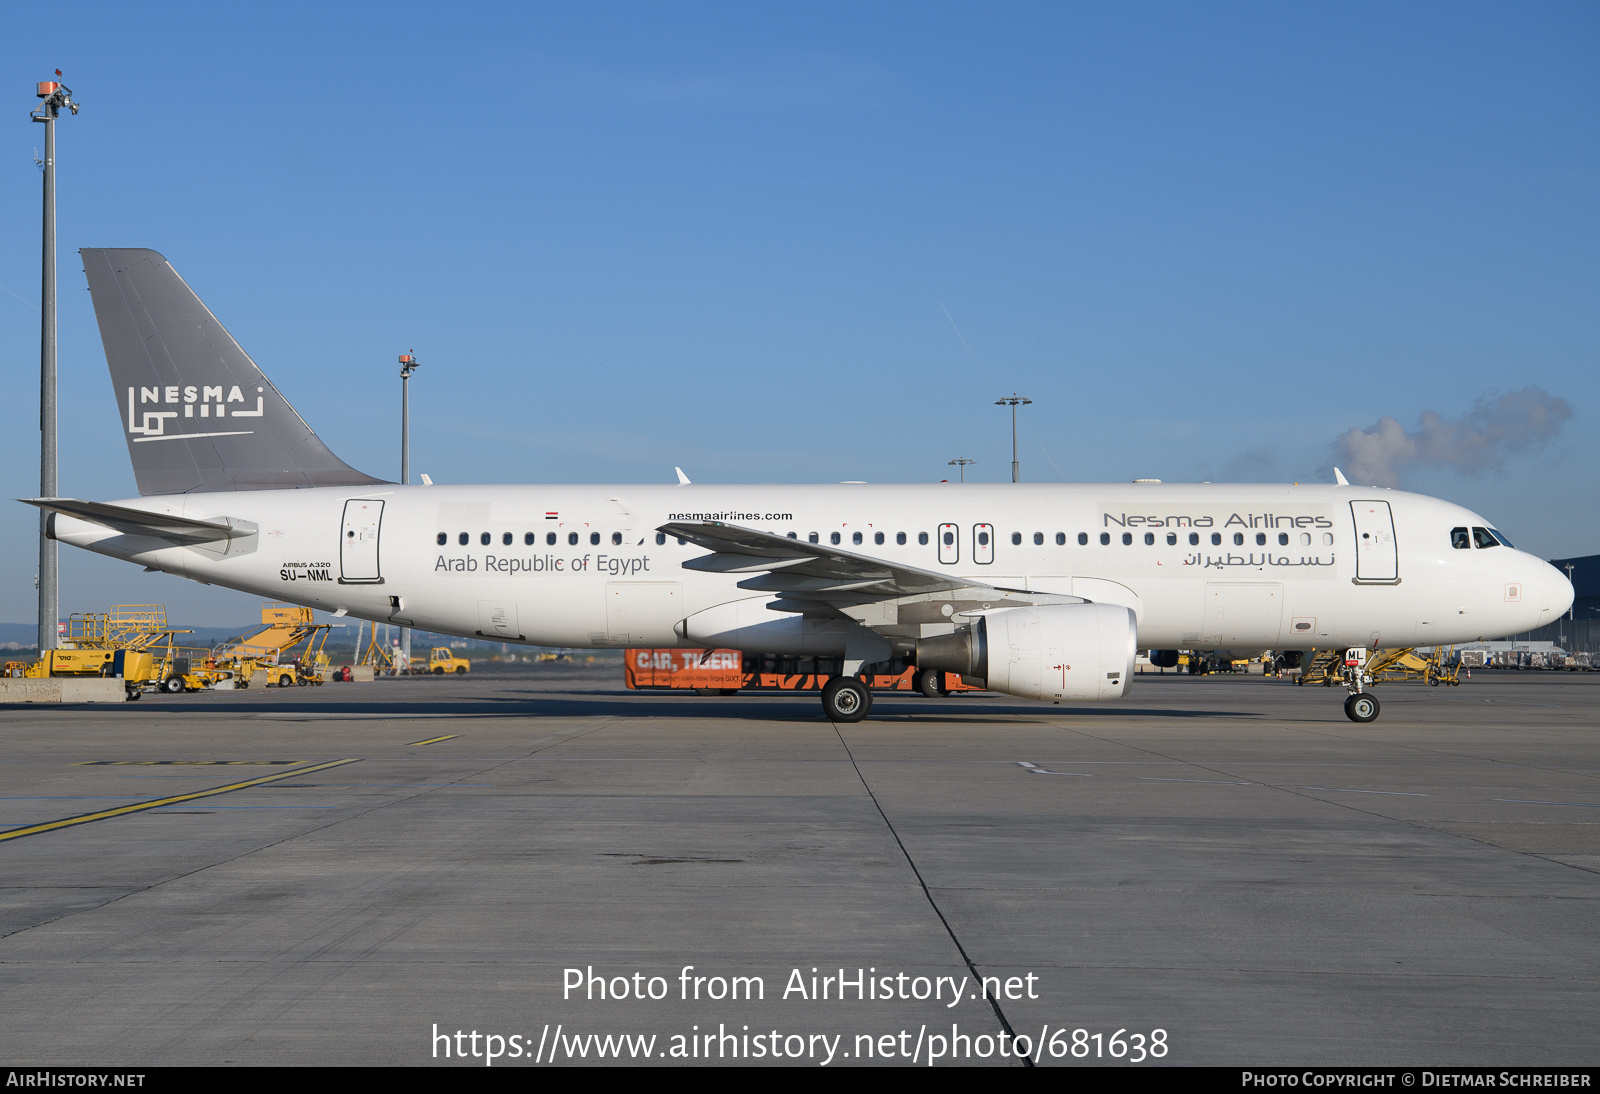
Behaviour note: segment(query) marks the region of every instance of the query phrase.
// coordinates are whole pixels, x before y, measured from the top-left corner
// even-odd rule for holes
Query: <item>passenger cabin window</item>
[[[1061,546],[1065,545],[1066,541],[1066,537],[1065,533],[1058,532],[1055,536],[1055,541],[1056,545]]]
[[[1044,534],[1040,532],[1035,532],[1033,535],[1033,541],[1035,545],[1042,545],[1044,542]]]
[[[1280,546],[1287,546],[1289,543],[1289,533],[1279,533],[1278,538],[1278,542]]]
[[[1266,533],[1256,533],[1256,545],[1265,545],[1267,541]]]
[[[896,543],[899,545],[905,545],[907,541],[907,535],[903,531],[896,534]]]
[[[463,546],[468,545],[470,540],[469,533],[463,532],[459,534],[458,539],[459,545]]]
[[[1177,544],[1177,533],[1168,533],[1166,536],[1166,543],[1170,546]]]
[[[657,533],[655,537],[655,541],[658,546],[664,546],[666,542],[666,535],[663,533]]]
[[[1099,535],[1100,545],[1109,545],[1111,541],[1110,534],[1103,532]]]
[[[918,533],[918,541],[919,545],[927,545],[929,541],[929,535],[925,532]]]
[[[524,534],[524,541],[525,545],[532,545],[536,542],[536,537],[535,533],[529,532]]]
[[[808,533],[808,542],[815,544],[819,543],[819,534],[815,532]]]
[[[1188,537],[1188,541],[1190,545],[1198,545],[1200,541],[1199,534],[1191,532]]]
[[[978,542],[980,546],[988,546],[990,541],[990,536],[988,532],[978,532]]]
[[[1220,533],[1211,533],[1211,544],[1214,546],[1220,546],[1222,542],[1222,537]]]
[[[1145,545],[1153,545],[1155,541],[1155,537],[1153,533],[1147,532],[1143,536]]]
[[[590,534],[590,541],[591,545],[598,545],[600,542],[600,535],[597,531]]]
[[[1243,533],[1233,533],[1233,543],[1237,546],[1242,546],[1244,542],[1244,537]]]
[[[948,531],[943,534],[943,542],[945,546],[950,546],[954,544],[954,533]]]
[[[1132,545],[1132,533],[1123,533],[1121,538],[1123,545]]]
[[[1499,546],[1498,542],[1488,529],[1480,527],[1472,527],[1472,535],[1475,546],[1480,549],[1489,548]]]
[[[793,540],[797,540],[797,532],[791,531],[787,534],[787,538]]]
[[[448,534],[446,533],[442,532],[437,534],[437,544],[442,546],[447,544],[448,540]]]
[[[502,544],[508,546],[513,543],[513,534],[509,532],[502,533]]]
[[[485,532],[480,534],[480,543],[486,546],[490,544],[491,540],[491,533]]]
[[[863,536],[861,532],[856,532],[852,534],[852,545],[860,545],[863,541]]]
[[[1089,540],[1089,534],[1080,532],[1077,538],[1078,545],[1087,545]]]
[[[840,543],[841,539],[840,533],[834,532],[830,534],[830,544],[837,545]]]
[[[621,545],[622,541],[622,534],[619,532],[612,532],[612,545]]]
[[[1302,546],[1310,546],[1312,542],[1312,537],[1310,533],[1301,533],[1300,538],[1300,542]]]
[[[874,535],[874,543],[877,545],[882,545],[885,541],[885,536],[883,532],[876,532]]]
[[[575,532],[568,533],[568,539],[569,545],[577,545],[579,541],[579,535]]]
[[[1019,532],[1013,532],[1011,538],[1013,545],[1020,545],[1022,542],[1022,534]]]
[[[549,545],[555,545],[557,542],[557,533],[551,532],[546,534],[546,543]]]

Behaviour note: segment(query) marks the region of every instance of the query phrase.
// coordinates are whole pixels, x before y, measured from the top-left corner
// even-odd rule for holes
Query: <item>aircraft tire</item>
[[[865,718],[870,710],[872,700],[870,691],[856,677],[834,677],[823,687],[822,700],[826,716],[834,722],[851,723],[858,722]]]
[[[1369,723],[1377,719],[1380,709],[1380,705],[1376,697],[1366,694],[1350,695],[1345,701],[1344,708],[1347,717],[1354,722],[1363,723]]]
[[[944,686],[943,671],[936,669],[918,669],[914,681],[915,689],[928,698],[939,698],[944,696],[948,693]]]

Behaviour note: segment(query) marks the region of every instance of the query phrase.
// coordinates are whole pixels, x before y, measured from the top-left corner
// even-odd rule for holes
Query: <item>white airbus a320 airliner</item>
[[[81,251],[141,497],[108,503],[40,498],[56,540],[186,578],[364,618],[502,642],[572,647],[713,647],[835,659],[838,673],[822,692],[827,715],[842,722],[865,717],[872,699],[857,675],[877,665],[916,666],[926,687],[947,670],[1026,699],[1096,701],[1126,695],[1140,647],[1158,664],[1176,664],[1176,650],[1251,650],[1434,645],[1497,638],[1557,620],[1574,598],[1568,579],[1546,562],[1517,550],[1481,516],[1448,502],[1404,492],[1340,485],[561,485],[399,486],[354,471],[326,447],[161,255],[141,248]],[[1370,721],[1379,709],[1355,672],[1345,711],[1353,720]]]

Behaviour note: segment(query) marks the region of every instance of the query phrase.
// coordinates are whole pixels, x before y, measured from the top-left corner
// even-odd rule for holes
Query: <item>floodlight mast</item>
[[[420,365],[412,350],[398,356],[402,384],[401,472],[399,482],[403,485],[409,484],[409,379]],[[411,664],[411,628],[403,625],[399,631],[400,653],[405,672],[409,673]]]
[[[964,483],[964,475],[965,467],[977,462],[973,459],[963,457],[948,461],[948,465],[954,466],[958,466],[960,473],[960,482]]]
[[[401,464],[400,482],[403,486],[409,483],[409,379],[420,365],[413,352],[399,355],[400,375],[402,382]]]
[[[997,400],[995,405],[1009,405],[1011,409],[1013,450],[1012,471],[1012,480],[1014,484],[1020,482],[1020,468],[1017,452],[1017,431],[1016,408],[1019,404],[1024,405],[1030,405],[1032,400],[1013,393],[1013,395]]]
[[[33,121],[45,124],[45,153],[40,164],[43,170],[43,227],[41,293],[41,384],[40,429],[41,435],[40,496],[48,498],[59,497],[57,414],[57,301],[55,185],[55,121],[64,107],[75,116],[80,108],[67,87],[58,81],[40,81],[36,86],[36,96],[44,102],[30,114]],[[41,510],[39,532],[38,613],[38,647],[41,652],[58,647],[59,603],[58,545],[46,535],[50,515]]]

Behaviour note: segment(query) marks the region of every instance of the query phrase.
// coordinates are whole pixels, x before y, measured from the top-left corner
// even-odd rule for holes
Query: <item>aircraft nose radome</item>
[[[1540,575],[1541,599],[1541,616],[1546,621],[1553,621],[1566,613],[1572,606],[1575,596],[1574,588],[1566,574],[1548,563],[1544,563]]]

